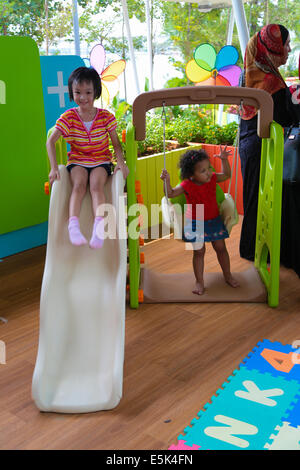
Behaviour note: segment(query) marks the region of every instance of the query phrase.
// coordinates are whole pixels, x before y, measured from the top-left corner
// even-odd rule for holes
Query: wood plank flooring
[[[6,343],[6,364],[0,364],[0,449],[167,449],[221,386],[257,342],[265,338],[287,344],[300,339],[300,280],[293,271],[281,268],[280,306],[274,310],[263,304],[144,304],[137,310],[127,309],[123,399],[116,409],[88,414],[70,415],[39,412],[31,398],[31,381],[37,352],[39,320],[39,297],[45,258],[45,247],[40,247],[9,257],[0,262],[0,316],[8,319],[7,323],[0,322],[0,339]],[[191,269],[191,252],[184,250],[184,244],[178,241],[162,240],[145,245],[146,266],[165,272],[187,271]],[[227,244],[232,262],[232,272],[248,268],[249,263],[238,256],[240,224],[233,229]],[[205,263],[206,271],[215,271],[219,269],[214,251],[208,246]]]

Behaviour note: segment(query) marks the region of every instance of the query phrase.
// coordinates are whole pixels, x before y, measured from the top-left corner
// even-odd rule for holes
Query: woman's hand
[[[222,150],[222,146],[220,144],[220,154],[214,155],[215,156],[221,159],[221,160],[225,160],[226,158],[226,161],[231,153],[231,150],[226,151],[227,147],[227,144]]]
[[[117,162],[117,164],[115,168],[115,172],[119,170],[121,170],[121,171],[123,175],[125,181],[129,173],[129,169],[125,163],[126,162]]]
[[[55,180],[60,180],[60,176],[59,169],[57,168],[52,168],[49,174],[49,181],[51,186]]]

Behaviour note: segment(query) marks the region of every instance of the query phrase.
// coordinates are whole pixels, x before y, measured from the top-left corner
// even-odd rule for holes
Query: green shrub
[[[232,122],[222,127],[221,135],[222,135],[222,144],[234,145],[238,127],[238,123],[234,122]]]
[[[159,153],[163,151],[163,123],[161,117],[156,115],[152,117],[146,117],[146,137],[144,141],[138,141],[138,153],[139,155]]]
[[[179,106],[166,108],[166,119],[165,126],[166,140],[171,140],[178,141],[180,146],[186,146],[189,142],[213,144],[218,145],[222,144],[233,145],[235,140],[238,124],[235,122],[222,126],[213,123],[211,109],[196,105],[198,106],[185,107]],[[144,141],[138,141],[138,155],[140,156],[163,152],[163,122],[161,116],[162,111],[159,107],[146,115],[146,137]],[[132,111],[122,104],[123,107],[119,106],[121,117],[118,121],[117,131],[121,141],[122,130],[126,128],[128,121],[128,115]],[[125,150],[124,143],[122,148]]]
[[[203,138],[203,127],[199,119],[198,123],[196,120],[190,120],[183,117],[180,117],[170,122],[168,126],[168,131],[165,133],[168,135],[168,139],[173,140],[177,140],[180,145],[184,145],[192,141],[196,142],[198,138],[199,139]],[[202,140],[198,140],[200,142]]]

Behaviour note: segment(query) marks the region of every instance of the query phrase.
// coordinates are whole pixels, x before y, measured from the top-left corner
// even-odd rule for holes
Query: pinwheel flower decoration
[[[210,43],[204,43],[196,47],[194,54],[194,58],[187,63],[186,68],[186,74],[189,79],[197,85],[238,86],[241,70],[239,66],[235,65],[238,59],[238,50],[233,46],[229,45],[223,46],[217,55],[215,48]]]
[[[104,108],[108,105],[111,99],[118,93],[119,89],[119,82],[118,78],[122,73],[125,69],[126,65],[126,61],[122,59],[114,62],[108,66],[109,67],[104,68],[105,65],[106,55],[104,48],[101,44],[96,44],[98,45],[94,46],[90,53],[90,65],[97,71],[101,78],[102,88],[102,93],[100,99],[95,101],[95,105]]]

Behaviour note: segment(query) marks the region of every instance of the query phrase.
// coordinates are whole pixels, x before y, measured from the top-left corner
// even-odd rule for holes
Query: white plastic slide
[[[70,242],[68,236],[68,205],[71,189],[68,172],[64,166],[59,166],[61,179],[53,184],[50,201],[48,239],[45,266],[41,292],[40,309],[40,333],[37,357],[32,384],[32,395],[36,405],[42,412],[79,413],[111,409],[117,406],[122,396],[124,349],[127,256],[126,225],[124,194],[124,181],[121,170],[109,178],[105,188],[106,202],[113,205],[116,217],[116,238],[105,238],[102,249],[94,250],[87,246],[75,247]],[[81,230],[88,241],[91,237],[93,224],[92,204],[88,190],[81,208],[80,222]]]

